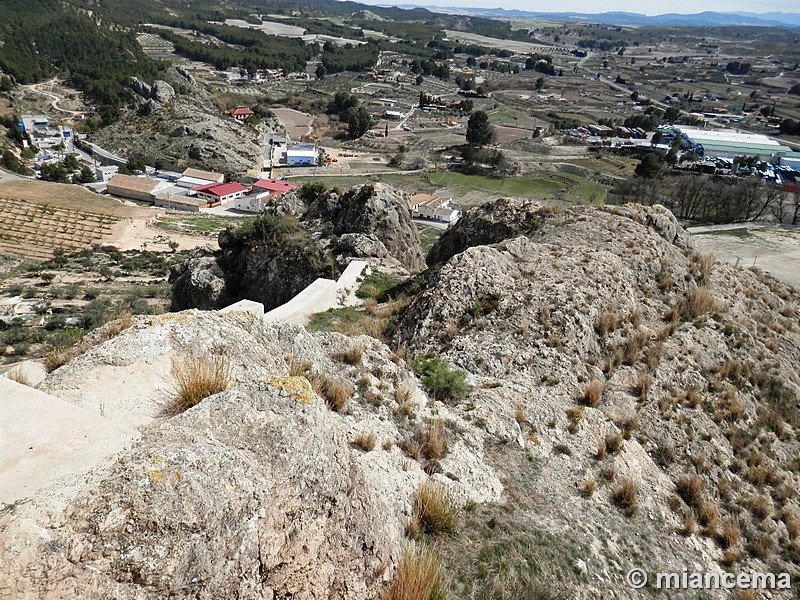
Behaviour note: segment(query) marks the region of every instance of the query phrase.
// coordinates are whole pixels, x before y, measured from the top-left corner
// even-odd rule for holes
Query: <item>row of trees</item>
[[[346,44],[345,46],[340,47],[326,41],[324,48],[322,59],[322,65],[325,69],[327,73],[333,73],[347,71],[363,72],[374,68],[378,60],[380,49],[376,44],[370,43],[359,45]]]
[[[609,197],[609,201],[622,204],[632,202],[648,205],[661,204],[670,209],[678,219],[712,223],[726,223],[757,220],[768,216],[782,223],[800,224],[800,192],[789,192],[781,187],[757,178],[734,179],[700,174],[681,174],[668,178],[650,177],[646,176],[657,170],[663,173],[663,162],[657,164],[648,154],[644,157],[635,177],[617,184]]]

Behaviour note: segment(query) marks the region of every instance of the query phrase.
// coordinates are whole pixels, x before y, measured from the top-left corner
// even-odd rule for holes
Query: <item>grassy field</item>
[[[490,122],[495,125],[510,127],[517,127],[527,129],[533,129],[538,125],[542,125],[543,122],[525,114],[505,109],[500,109],[489,113]]]
[[[212,237],[216,237],[219,232],[229,226],[242,224],[256,217],[230,217],[211,215],[187,215],[171,216],[173,215],[158,219],[156,226],[167,231],[171,231],[202,235]]]
[[[555,198],[583,202],[598,201],[605,197],[608,188],[601,184],[589,181],[579,176],[570,174],[545,172],[514,178],[500,178],[445,172],[427,174],[429,182],[440,187],[445,187],[454,192],[460,191],[465,193],[474,189],[503,196],[516,196],[536,199]]]

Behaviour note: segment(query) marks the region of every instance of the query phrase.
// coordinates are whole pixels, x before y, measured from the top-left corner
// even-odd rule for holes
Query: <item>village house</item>
[[[446,199],[436,198],[428,194],[417,194],[410,197],[410,201],[412,217],[442,222],[450,224],[454,223],[461,217],[461,211],[449,207],[450,199]]]
[[[240,105],[228,111],[226,113],[238,121],[244,121],[249,118],[255,115],[255,114],[252,110],[245,106]]]
[[[224,174],[220,173],[206,171],[193,168],[186,168],[179,179],[174,184],[180,187],[191,188],[218,183],[224,182]]]
[[[170,187],[170,183],[166,181],[143,177],[121,174],[115,174],[108,182],[106,188],[107,193],[116,196],[143,201],[152,202],[158,192]]]
[[[212,206],[226,204],[245,195],[249,191],[247,187],[235,182],[229,183],[214,183],[194,188],[192,190],[199,199],[206,200],[208,205]]]
[[[285,181],[270,179],[261,179],[252,184],[250,193],[239,198],[234,201],[234,208],[244,212],[259,213],[263,211],[269,203],[271,197],[282,194],[297,188],[298,186]]]
[[[95,169],[95,174],[97,182],[108,182],[119,172],[119,167],[115,165],[109,166],[97,166]]]
[[[261,179],[252,184],[253,191],[266,192],[270,195],[282,194],[297,188],[297,185],[285,181],[272,179]]]

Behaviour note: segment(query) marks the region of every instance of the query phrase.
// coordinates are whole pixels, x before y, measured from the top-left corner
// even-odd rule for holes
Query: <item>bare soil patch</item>
[[[286,128],[289,138],[296,141],[300,141],[305,137],[309,136],[313,131],[312,127],[314,119],[313,115],[288,108],[274,108],[272,111]]]
[[[700,251],[713,253],[719,259],[746,268],[755,267],[767,272],[788,284],[800,289],[800,228],[757,227],[719,230],[703,233],[695,233],[693,236]]]
[[[495,134],[495,141],[499,144],[515,141],[521,139],[527,139],[532,137],[533,131],[525,129],[501,126],[494,126]]]

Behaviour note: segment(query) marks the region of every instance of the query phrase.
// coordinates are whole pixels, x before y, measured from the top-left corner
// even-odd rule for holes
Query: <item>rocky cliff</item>
[[[283,195],[266,215],[259,218],[258,224],[219,233],[220,251],[214,255],[203,252],[187,261],[172,273],[170,281],[173,285],[172,310],[220,308],[244,298],[264,303],[267,311],[286,302],[319,277],[336,279],[353,258],[375,258],[414,272],[424,266],[419,237],[412,220],[407,198],[388,185],[357,186],[341,195],[331,192],[310,193],[299,190]]]
[[[266,131],[285,135],[285,130],[276,118],[266,118],[255,128],[239,122],[223,113],[211,99],[207,90],[201,85],[194,82],[185,70],[179,68],[165,73],[170,82],[158,80],[151,86],[137,79],[130,81],[131,89],[135,92],[138,105],[137,110],[127,112],[112,124],[92,135],[92,141],[109,150],[122,156],[142,155],[150,165],[157,159],[170,168],[180,170],[188,166],[196,166],[217,171],[243,174],[261,164]]]
[[[308,332],[298,326],[268,325],[251,315],[192,311],[135,320],[133,326],[50,374],[40,389],[143,433],[131,448],[79,478],[6,509],[0,519],[0,597],[378,598],[396,573],[409,537],[435,550],[447,574],[440,597],[480,599],[559,598],[662,598],[653,585],[633,590],[625,577],[634,566],[649,572],[787,572],[796,583],[800,561],[800,508],[797,493],[800,464],[800,297],[795,290],[757,271],[738,269],[692,251],[691,236],[661,207],[551,209],[506,200],[470,213],[432,252],[438,257],[395,318],[390,346],[372,337]],[[174,368],[188,355],[227,358],[230,386],[176,417],[168,415],[176,384]],[[458,510],[454,523],[420,526],[420,486],[429,480],[442,487]],[[399,310],[397,300],[365,311],[364,318]],[[770,598],[794,598],[794,590],[774,589]],[[468,389],[448,366],[464,370]],[[730,597],[715,589],[705,597]],[[404,598],[395,587],[388,600]]]

